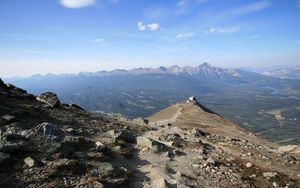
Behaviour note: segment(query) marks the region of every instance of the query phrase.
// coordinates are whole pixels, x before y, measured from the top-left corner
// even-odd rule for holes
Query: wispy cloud
[[[268,1],[263,0],[265,1],[260,1],[233,8],[222,11],[209,11],[201,13],[202,16],[209,17],[216,19],[223,19],[228,18],[237,17],[253,13],[258,12],[269,8],[272,4]]]
[[[145,24],[141,21],[140,20],[137,24],[138,29],[141,31],[149,30],[151,31],[155,31],[159,29],[160,25],[157,23],[152,23],[145,25],[147,24]]]
[[[193,33],[181,33],[177,35],[176,34],[176,39],[182,39],[194,37],[196,35]]]
[[[226,11],[221,15],[226,16],[239,16],[248,14],[256,12],[261,11],[271,6],[271,3],[267,1],[260,1],[258,2],[249,4]]]
[[[60,4],[65,7],[68,8],[80,8],[88,6],[90,6],[96,3],[96,0],[60,0]]]
[[[240,29],[241,28],[236,26],[232,27],[223,27],[215,26],[211,26],[209,30],[208,31],[208,32],[213,33],[218,33],[229,34],[238,32]]]
[[[95,37],[94,42],[99,43],[104,41],[104,39],[102,38],[96,38]]]

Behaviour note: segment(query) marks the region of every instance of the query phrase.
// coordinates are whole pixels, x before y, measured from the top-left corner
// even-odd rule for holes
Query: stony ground
[[[149,118],[149,122],[142,119],[138,121],[125,120],[121,118],[101,116],[87,112],[75,105],[61,104],[56,95],[52,93],[47,93],[36,96],[28,94],[24,90],[5,84],[0,80],[0,183],[0,187],[86,187],[151,187],[155,188],[174,187],[273,187],[299,187],[300,179],[300,165],[297,153],[290,154],[289,150],[279,151],[277,145],[266,141],[238,127],[204,108],[196,101],[185,102],[174,106]]]

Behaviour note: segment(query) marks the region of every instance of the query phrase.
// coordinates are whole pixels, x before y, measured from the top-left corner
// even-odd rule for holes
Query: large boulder
[[[57,139],[57,140],[61,140],[61,142],[64,138],[64,132],[59,128],[55,125],[51,123],[45,122],[41,124],[40,124],[35,128],[35,132],[43,134],[43,135],[53,137]]]
[[[77,150],[77,152],[81,152],[86,151],[91,148],[94,148],[95,144],[95,143],[89,140],[84,137],[80,136],[65,136],[65,137],[61,145],[61,152],[66,156],[72,156]]]
[[[30,135],[29,139],[32,144],[36,150],[46,155],[52,153],[56,152],[61,146],[62,142],[64,139],[65,135],[63,131],[55,125],[51,123],[45,122],[43,123],[38,125],[34,130],[33,134]]]
[[[45,92],[47,93],[43,93],[36,97],[36,101],[37,100],[41,102],[45,103],[51,107],[58,107],[60,105],[60,101],[55,93],[49,92]]]

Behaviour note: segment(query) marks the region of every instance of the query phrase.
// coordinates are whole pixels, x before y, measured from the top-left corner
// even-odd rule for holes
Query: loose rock
[[[30,157],[28,157],[24,159],[24,163],[30,168],[34,166],[35,165],[35,161]]]
[[[137,137],[137,145],[144,146],[142,147],[147,147],[153,151],[155,152],[159,152],[163,151],[167,149],[167,146],[150,138],[145,137],[141,136],[139,137]]]
[[[245,166],[248,168],[252,167],[254,165],[252,163],[248,162],[248,164],[247,162]]]

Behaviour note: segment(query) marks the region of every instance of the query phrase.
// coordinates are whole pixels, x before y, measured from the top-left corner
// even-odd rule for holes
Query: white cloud
[[[146,25],[144,25],[142,21],[139,21],[137,24],[139,30],[144,31],[146,30]]]
[[[147,25],[148,30],[152,30],[153,31],[157,30],[160,26],[158,23],[152,23]]]
[[[241,29],[240,28],[236,26],[234,27],[216,27],[212,26],[209,30],[210,33],[218,33],[229,34],[237,32]]]
[[[182,34],[179,34],[175,37],[178,39],[184,38],[184,34],[180,33]]]
[[[142,21],[139,21],[137,24],[138,29],[142,31],[149,30],[154,31],[158,29],[159,29],[160,25],[157,23],[153,23],[145,25]]]
[[[98,42],[99,43],[104,41],[104,39],[102,38],[98,38],[94,39],[94,42]]]
[[[194,36],[196,34],[192,33],[181,33],[177,35],[176,34],[176,39],[181,39],[190,38]]]
[[[94,4],[95,4],[96,0],[60,0],[60,4],[65,7],[68,8],[81,8],[86,6],[90,6]]]

